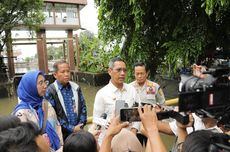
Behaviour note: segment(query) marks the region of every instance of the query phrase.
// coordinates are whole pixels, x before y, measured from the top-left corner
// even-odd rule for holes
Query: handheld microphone
[[[106,113],[102,113],[102,114],[99,119],[98,117],[94,122],[94,123],[98,124],[96,126],[96,130],[100,130],[102,126],[106,124],[107,113],[106,115]]]
[[[126,108],[130,107],[128,105],[128,103],[124,103],[124,107]]]

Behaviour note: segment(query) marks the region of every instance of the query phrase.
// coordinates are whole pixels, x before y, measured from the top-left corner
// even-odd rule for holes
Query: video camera
[[[201,72],[207,76],[203,79],[199,78],[192,75],[187,75],[181,74],[181,81],[179,85],[179,112],[195,112],[203,117],[209,117],[217,119],[221,125],[230,126],[230,79],[229,81],[230,75],[230,61],[227,60],[216,66],[210,68],[206,71]]]

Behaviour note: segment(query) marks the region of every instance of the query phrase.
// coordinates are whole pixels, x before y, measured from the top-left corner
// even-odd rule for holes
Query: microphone
[[[130,107],[128,105],[128,103],[124,103],[124,107],[126,108]]]
[[[105,126],[107,122],[106,119],[107,118],[107,114],[105,113],[101,113],[103,114],[99,117],[101,118],[94,118],[94,121],[93,122],[97,124],[96,126],[96,130],[100,130],[102,126]]]

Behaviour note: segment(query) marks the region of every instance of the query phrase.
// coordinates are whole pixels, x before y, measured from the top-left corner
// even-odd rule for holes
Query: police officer
[[[143,62],[138,62],[134,64],[134,67],[135,81],[131,82],[130,84],[134,86],[140,98],[142,104],[157,104],[162,105],[165,103],[165,99],[164,94],[161,88],[160,89],[160,85],[147,79],[149,72],[149,71],[146,66]]]

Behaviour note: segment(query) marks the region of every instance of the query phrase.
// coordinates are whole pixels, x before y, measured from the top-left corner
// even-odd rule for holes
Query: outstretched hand
[[[153,107],[150,105],[145,105],[142,110],[140,106],[138,109],[141,120],[142,123],[146,132],[145,132],[147,135],[150,142],[150,148],[149,150],[153,152],[165,152],[167,151],[164,145],[164,144],[161,139],[157,126],[157,121],[158,121],[155,108],[151,108]]]
[[[129,122],[126,122],[120,123],[119,116],[116,117],[112,119],[110,124],[107,130],[106,129],[106,133],[108,136],[112,136],[112,137],[119,133],[121,130],[121,129],[129,126]]]
[[[151,105],[146,105],[143,107],[143,111],[140,106],[138,109],[139,115],[140,115],[141,121],[145,130],[148,132],[152,130],[158,130],[157,125],[157,121],[158,121],[156,113],[155,108],[152,108]]]
[[[81,130],[81,128],[83,125],[84,124],[79,124],[75,126],[73,130],[73,132],[77,132]]]
[[[129,123],[127,122],[120,123],[119,116],[116,117],[112,119],[110,124],[106,131],[106,133],[101,146],[100,151],[101,152],[111,152],[111,142],[114,136],[119,133],[122,129],[123,128],[130,126],[129,125]]]
[[[96,129],[95,125],[94,124],[88,129],[88,133],[89,132],[94,136],[97,141],[101,132],[101,130]]]

